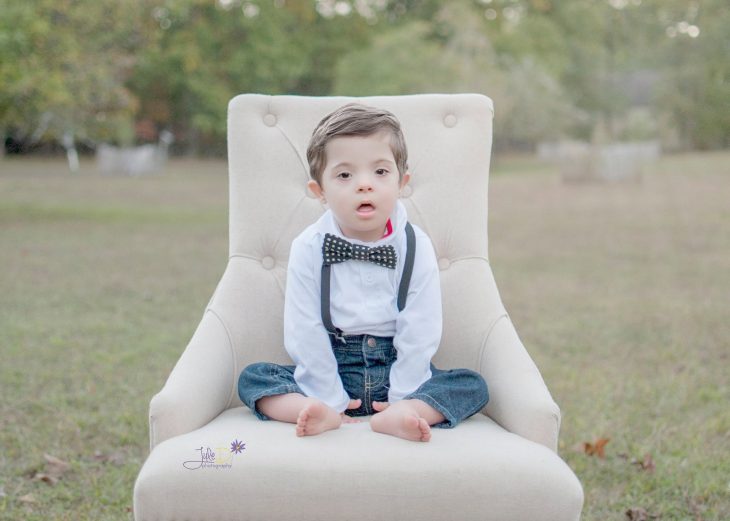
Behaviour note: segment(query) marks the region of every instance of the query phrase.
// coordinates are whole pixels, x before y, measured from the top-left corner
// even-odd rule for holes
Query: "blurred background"
[[[193,334],[228,260],[227,102],[239,93],[366,96],[437,92],[478,92],[495,102],[494,149],[489,188],[489,257],[502,297],[516,328],[563,413],[559,450],[585,489],[584,521],[725,521],[730,518],[730,403],[728,298],[730,287],[730,6],[723,0],[0,0],[0,451],[0,520],[132,520],[132,487],[148,451],[148,406]]]
[[[495,151],[537,151],[539,145],[567,139],[588,142],[659,141],[663,150],[718,149],[730,145],[730,75],[729,44],[730,9],[724,0],[240,0],[4,1],[0,26],[0,128],[5,154],[57,153],[75,144],[80,154],[92,154],[104,143],[121,146],[159,142],[163,131],[172,132],[172,154],[224,157],[227,101],[240,92],[315,95],[379,95],[427,92],[485,92],[496,101]]]

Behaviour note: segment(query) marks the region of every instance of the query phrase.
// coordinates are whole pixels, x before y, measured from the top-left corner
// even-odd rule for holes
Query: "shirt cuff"
[[[346,410],[350,400],[349,396],[345,393],[344,394],[344,398],[343,398],[337,403],[333,405],[327,404],[329,406],[337,412],[342,413]]]

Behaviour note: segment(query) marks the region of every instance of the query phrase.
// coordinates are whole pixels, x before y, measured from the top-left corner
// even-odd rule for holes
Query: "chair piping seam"
[[[505,311],[504,313],[498,315],[492,322],[488,328],[483,340],[479,353],[477,369],[481,370],[485,350],[490,336],[497,323],[502,319],[508,317],[508,315]]]
[[[231,357],[231,370],[232,372],[230,389],[228,398],[224,410],[229,409],[235,389],[235,374],[237,362],[232,343],[232,336],[229,329],[219,314],[210,307],[205,311],[210,313],[219,321],[225,332],[228,340],[229,353]]]
[[[254,256],[253,255],[241,254],[230,254],[228,258],[229,258],[229,260],[234,258],[235,257],[245,258],[251,260],[258,261],[256,262],[261,262],[262,259]]]

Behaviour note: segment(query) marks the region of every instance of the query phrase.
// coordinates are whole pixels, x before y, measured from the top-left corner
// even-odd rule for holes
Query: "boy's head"
[[[386,110],[363,105],[358,103],[350,103],[337,109],[326,116],[319,122],[312,135],[307,151],[307,158],[309,165],[311,179],[321,185],[323,171],[327,161],[326,146],[333,139],[344,136],[368,136],[382,132],[387,132],[390,137],[390,146],[398,171],[400,181],[407,171],[407,149],[405,140],[401,130],[400,123],[392,113]]]
[[[409,181],[410,175],[407,171],[407,150],[398,120],[390,112],[357,104],[348,104],[323,118],[316,128],[307,151],[311,179],[308,184],[311,191],[324,203],[328,204],[343,234],[348,237],[368,242],[376,241],[382,237],[387,222],[395,208],[400,191]]]

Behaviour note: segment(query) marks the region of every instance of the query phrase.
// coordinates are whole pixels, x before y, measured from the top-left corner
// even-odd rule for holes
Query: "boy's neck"
[[[393,227],[390,217],[386,223],[384,228],[383,235],[378,239],[371,241],[362,241],[365,242],[376,242],[385,238],[389,236],[393,233]],[[349,239],[353,238],[344,234],[340,225],[337,222],[337,226],[341,234]]]

